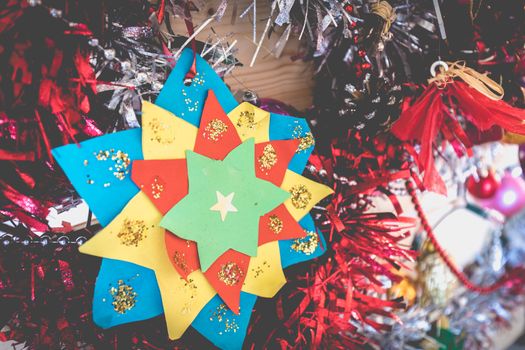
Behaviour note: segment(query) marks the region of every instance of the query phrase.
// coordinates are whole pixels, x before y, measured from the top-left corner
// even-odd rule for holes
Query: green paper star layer
[[[255,174],[255,166],[253,160],[255,156],[255,148],[254,139],[249,139],[230,152],[224,160],[215,160],[190,151],[186,153],[189,183],[189,193],[165,215],[161,221],[160,225],[180,237],[197,243],[201,270],[206,271],[214,261],[230,248],[242,253],[252,256],[256,256],[257,252],[259,228],[259,218],[281,204],[289,197],[289,193],[269,182],[257,178]]]

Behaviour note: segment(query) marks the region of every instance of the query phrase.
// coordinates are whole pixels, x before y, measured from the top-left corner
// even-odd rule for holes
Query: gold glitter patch
[[[279,234],[282,230],[284,226],[283,221],[276,215],[271,215],[269,218],[269,220],[268,225],[270,229],[275,235]]]
[[[235,319],[231,319],[227,317],[227,313],[228,309],[224,303],[217,306],[217,307],[209,319],[211,322],[216,321],[219,323],[224,323],[224,331],[219,331],[219,335],[222,335],[224,333],[229,333],[231,332],[236,333],[240,328],[237,323]]]
[[[131,286],[125,284],[123,280],[118,280],[118,287],[111,287],[109,291],[113,299],[112,304],[115,311],[121,314],[124,314],[135,306],[137,301],[137,294]]]
[[[223,122],[222,120],[218,119],[213,119],[206,124],[205,131],[204,130],[203,136],[209,140],[214,141],[218,141],[228,129],[228,125]]]
[[[140,242],[147,237],[147,226],[143,220],[131,220],[126,218],[123,223],[121,229],[117,235],[118,238],[120,238],[121,243],[127,246],[133,246],[137,247]]]
[[[304,136],[300,138],[300,142],[298,146],[298,148],[296,152],[297,153],[304,151],[315,145],[315,141],[312,133],[311,132],[307,132]]]
[[[292,137],[295,139],[300,139],[300,143],[297,148],[296,153],[299,153],[306,150],[311,147],[315,145],[315,141],[311,132],[307,132],[303,134],[303,129],[301,125],[297,125],[292,132]]]
[[[190,272],[189,271],[189,267],[188,267],[186,258],[184,253],[179,251],[175,251],[173,258],[173,259],[175,263],[180,269],[186,273]]]
[[[184,304],[181,309],[181,313],[183,314],[187,314],[191,312],[191,309],[195,299],[197,295],[197,286],[194,282],[194,280],[190,278],[186,280],[181,277],[180,276],[181,281],[185,282],[184,283],[184,287],[183,292],[187,294],[189,294],[190,300],[184,303]]]
[[[312,199],[312,195],[311,193],[305,185],[301,184],[293,186],[290,190],[291,196],[291,200],[294,207],[298,209],[305,209],[308,205],[311,199]]]
[[[223,303],[219,305],[213,313],[211,317],[210,316],[210,321],[218,320],[216,321],[221,322],[222,322],[226,315],[227,311],[227,306]]]
[[[260,166],[261,171],[268,173],[268,172],[277,162],[278,161],[277,154],[274,147],[271,144],[267,144],[264,148],[263,150],[263,154],[258,158],[259,168]]]
[[[237,263],[233,262],[228,262],[227,264],[223,264],[218,274],[218,279],[222,282],[228,286],[232,286],[238,284],[244,275],[242,270]]]
[[[115,151],[113,148],[109,150],[101,150],[98,152],[94,152],[94,156],[95,156],[97,160],[102,161],[112,160],[114,162],[113,166],[108,168],[111,171],[113,171],[113,175],[120,180],[124,180],[129,173],[129,168],[131,161],[128,154],[123,152],[120,150]]]
[[[243,127],[253,129],[255,129],[256,124],[255,121],[255,113],[253,112],[245,111],[241,111],[237,122],[237,126],[239,127]]]
[[[160,144],[172,144],[174,141],[174,132],[170,125],[161,124],[160,119],[154,118],[149,121],[148,125],[150,129],[153,134],[150,140],[156,142]]]
[[[151,184],[151,193],[154,199],[160,199],[161,195],[161,194],[164,190],[164,185],[160,179],[156,176],[155,177],[152,183]]]
[[[291,249],[297,252],[301,252],[306,255],[310,255],[314,253],[317,248],[319,244],[319,238],[317,233],[313,231],[306,231],[306,237],[297,239],[291,244]]]

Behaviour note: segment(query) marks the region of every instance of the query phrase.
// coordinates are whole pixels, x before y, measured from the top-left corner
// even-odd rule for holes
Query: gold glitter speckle
[[[84,166],[88,166],[89,163],[87,159],[83,161]]]
[[[282,230],[284,225],[282,220],[276,215],[271,215],[269,218],[268,225],[270,229],[275,235],[279,234]]]
[[[87,179],[86,183],[87,181],[87,184],[92,185],[90,184],[94,184],[94,180],[90,179]]]
[[[190,278],[188,280],[184,280],[181,276],[180,278],[183,283],[184,283],[183,292],[187,294],[189,294],[189,301],[185,302],[180,311],[183,314],[187,314],[191,312],[191,309],[195,299],[197,295],[197,286],[194,282],[194,280]]]
[[[223,122],[222,120],[218,119],[213,119],[206,124],[205,131],[204,130],[203,136],[209,140],[214,141],[218,141],[228,129],[228,125]]]
[[[300,138],[300,142],[298,148],[296,152],[298,153],[306,150],[315,145],[315,141],[312,133],[311,132],[307,132],[304,136]]]
[[[222,322],[227,312],[227,306],[223,303],[224,304],[220,304],[213,313],[211,317],[210,316],[210,321],[218,320],[216,321],[221,322]]]
[[[306,255],[310,255],[314,253],[317,248],[319,244],[319,238],[317,233],[313,231],[306,231],[306,237],[297,239],[291,244],[291,249],[297,252],[301,252]]]
[[[133,246],[137,247],[142,240],[146,238],[147,234],[147,226],[143,220],[131,220],[126,218],[123,223],[122,227],[117,236],[121,241],[121,243],[127,246]]]
[[[113,299],[112,304],[115,311],[121,314],[125,313],[131,309],[136,305],[137,299],[136,301],[137,294],[130,285],[125,284],[123,280],[118,280],[118,287],[111,287],[109,291]]]
[[[242,270],[237,263],[233,262],[228,262],[227,264],[223,264],[218,274],[218,279],[222,282],[228,286],[232,286],[239,283],[244,274]]]
[[[174,262],[180,269],[186,273],[190,272],[189,271],[189,268],[187,264],[187,261],[183,252],[179,251],[175,251],[173,258]]]
[[[128,154],[123,152],[120,150],[115,151],[116,150],[112,149],[108,150],[101,150],[98,152],[93,153],[98,161],[106,161],[110,159],[114,162],[113,166],[108,168],[111,171],[113,171],[113,175],[120,180],[124,180],[129,173],[129,168],[131,161]]]
[[[303,129],[301,125],[297,125],[292,132],[292,137],[295,139],[300,139],[300,143],[297,150],[296,149],[296,153],[299,153],[306,150],[311,147],[315,145],[315,141],[311,132],[307,132],[303,134]]]
[[[151,193],[154,199],[160,199],[161,195],[161,194],[164,190],[164,185],[160,179],[156,176],[155,177],[152,183],[151,184]]]
[[[290,190],[291,196],[291,200],[294,207],[298,209],[305,209],[308,205],[311,199],[312,199],[312,195],[311,193],[305,185],[301,184],[293,186]]]
[[[243,127],[247,128],[254,129],[256,124],[255,121],[255,115],[253,112],[245,111],[241,111],[237,122],[237,126],[239,127]]]
[[[265,271],[265,270],[270,268],[270,264],[266,261],[263,261],[262,265],[259,265],[251,269],[254,275],[254,278],[256,278],[263,274]]]
[[[170,125],[166,125],[161,123],[158,118],[153,118],[148,124],[150,129],[153,134],[150,140],[164,145],[168,144],[172,144],[174,142],[174,138],[173,131]]]
[[[228,318],[227,315],[228,310],[227,306],[223,303],[218,306],[209,319],[213,322],[214,320],[220,323],[224,323],[224,331],[219,331],[219,335],[223,335],[223,333],[229,333],[231,332],[236,333],[240,328],[236,322],[235,318]]]
[[[277,154],[274,147],[270,144],[267,144],[264,148],[263,150],[263,154],[258,158],[259,168],[260,166],[261,171],[266,171],[266,174],[276,164],[278,160],[277,158]]]

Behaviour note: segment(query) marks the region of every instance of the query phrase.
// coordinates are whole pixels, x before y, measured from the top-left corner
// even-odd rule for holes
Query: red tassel
[[[410,106],[403,111],[399,119],[392,127],[393,134],[401,140],[419,142],[421,147],[418,157],[419,169],[424,172],[423,184],[428,189],[437,193],[446,194],[446,186],[434,167],[433,149],[439,131],[454,148],[459,157],[464,154],[470,155],[473,142],[469,138],[459,122],[457,115],[462,115],[475,127],[481,131],[486,131],[497,125],[513,133],[525,134],[525,111],[511,106],[500,100],[494,100],[486,96],[463,81],[454,81],[441,90],[436,84],[431,83],[420,97]]]

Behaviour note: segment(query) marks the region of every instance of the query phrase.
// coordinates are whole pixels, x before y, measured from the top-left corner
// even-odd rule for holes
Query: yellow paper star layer
[[[308,214],[315,204],[316,204],[324,198],[333,193],[333,190],[327,186],[313,181],[288,169],[287,169],[281,188],[291,193],[290,198],[286,200],[284,204],[294,219],[298,221]]]
[[[110,224],[79,248],[80,252],[96,256],[126,261],[149,268],[155,271],[161,294],[170,339],[179,339],[200,311],[216,293],[200,270],[191,273],[185,281],[173,267],[165,247],[165,230],[158,225],[162,216],[152,203],[143,192],[139,192]]]
[[[254,138],[256,143],[260,143],[269,141],[270,113],[259,108],[247,102],[243,102],[227,114],[229,118],[235,127],[242,142],[250,138]]]
[[[286,282],[286,281],[281,264],[280,253],[278,241],[267,243],[258,247],[257,256],[251,258],[248,268],[248,273],[242,289],[243,291],[263,297],[271,298],[277,293]]]
[[[201,271],[195,271],[188,276],[187,281],[175,272],[172,266],[164,265],[155,271],[160,290],[168,331],[169,339],[179,339],[190,325],[205,305],[215,296],[216,292]]]
[[[185,158],[185,150],[193,150],[198,129],[194,126],[166,110],[146,101],[142,102],[142,143],[144,159],[172,159]]]

